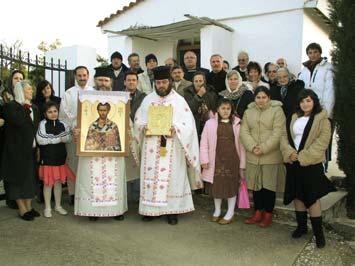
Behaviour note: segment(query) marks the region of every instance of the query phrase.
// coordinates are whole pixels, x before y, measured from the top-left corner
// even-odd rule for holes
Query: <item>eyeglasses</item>
[[[275,70],[271,70],[273,71],[268,71],[268,73],[277,73],[277,71]]]

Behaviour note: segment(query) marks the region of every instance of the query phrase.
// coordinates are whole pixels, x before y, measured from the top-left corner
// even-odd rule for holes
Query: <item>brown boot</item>
[[[262,211],[258,210],[256,210],[253,216],[248,218],[243,222],[246,224],[254,224],[260,222],[262,219]]]

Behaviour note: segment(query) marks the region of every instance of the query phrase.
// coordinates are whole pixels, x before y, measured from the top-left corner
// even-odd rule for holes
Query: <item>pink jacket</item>
[[[218,118],[217,114],[214,118],[210,118],[206,123],[203,130],[201,137],[200,148],[200,160],[201,164],[209,164],[209,168],[202,170],[202,179],[207,182],[213,183],[213,180],[215,168],[215,162],[217,142],[217,136]],[[244,171],[246,164],[246,153],[244,148],[240,141],[239,134],[240,136],[240,124],[241,120],[237,117],[234,118],[233,128],[235,139],[236,150],[240,160],[239,168],[243,170],[240,170],[240,174],[244,179]]]

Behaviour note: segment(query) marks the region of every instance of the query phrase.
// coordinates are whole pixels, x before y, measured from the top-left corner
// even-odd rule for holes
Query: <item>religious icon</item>
[[[78,126],[80,129],[79,145],[77,145],[77,154],[81,156],[128,156],[128,149],[129,105],[129,93],[124,92],[98,91],[81,91],[79,95],[78,114]]]
[[[153,135],[157,136],[162,135],[167,136],[171,136],[172,121],[173,111],[173,107],[170,105],[166,106],[160,105],[158,106],[150,106],[148,110],[148,121],[146,135]]]

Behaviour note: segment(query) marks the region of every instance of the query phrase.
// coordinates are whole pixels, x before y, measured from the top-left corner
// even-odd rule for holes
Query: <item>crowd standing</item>
[[[19,217],[24,220],[31,221],[42,215],[32,207],[32,199],[44,200],[43,216],[47,218],[52,217],[51,199],[53,190],[55,204],[54,211],[62,215],[68,215],[61,203],[62,185],[67,183],[70,202],[74,207],[74,214],[95,221],[101,217],[110,217],[122,221],[128,208],[127,199],[127,185],[133,199],[139,201],[139,212],[144,222],[149,222],[160,216],[166,216],[169,224],[174,225],[178,224],[178,215],[194,211],[192,189],[210,195],[214,202],[214,211],[209,220],[225,225],[233,222],[243,183],[252,193],[254,214],[245,220],[245,224],[256,224],[264,228],[271,226],[277,192],[284,192],[284,205],[294,202],[297,227],[291,237],[298,238],[307,233],[307,218],[309,214],[317,248],[325,247],[325,239],[323,234],[320,198],[335,190],[325,175],[331,147],[330,142],[334,127],[332,119],[334,97],[332,65],[322,55],[321,45],[312,42],[305,50],[309,58],[298,75],[291,73],[284,58],[280,58],[275,62],[269,62],[262,68],[258,62],[249,60],[248,52],[243,51],[238,54],[237,65],[232,68],[222,55],[214,54],[210,57],[211,70],[199,67],[197,55],[192,51],[185,51],[181,67],[174,58],[167,58],[164,66],[159,66],[157,56],[149,53],[144,59],[146,70],[141,69],[139,54],[133,53],[127,57],[129,66],[123,64],[123,55],[117,51],[111,55],[111,65],[94,69],[94,88],[88,85],[90,74],[86,66],[77,66],[74,71],[76,85],[67,89],[62,99],[54,95],[52,84],[44,79],[34,87],[20,70],[13,70],[8,83],[1,93],[0,118],[1,150],[0,175],[4,182],[7,206],[18,210]],[[112,157],[104,155],[92,157],[76,156],[76,146],[81,130],[77,124],[78,94],[80,90],[103,91],[126,91],[130,94],[129,135],[129,155],[125,157]],[[173,109],[171,134],[167,136],[147,136],[148,110],[151,105],[171,105]],[[97,122],[98,130],[104,131],[108,122],[107,115]],[[223,198],[228,202],[227,212],[222,215],[221,206]],[[98,110],[108,113],[110,106],[102,102]]]

